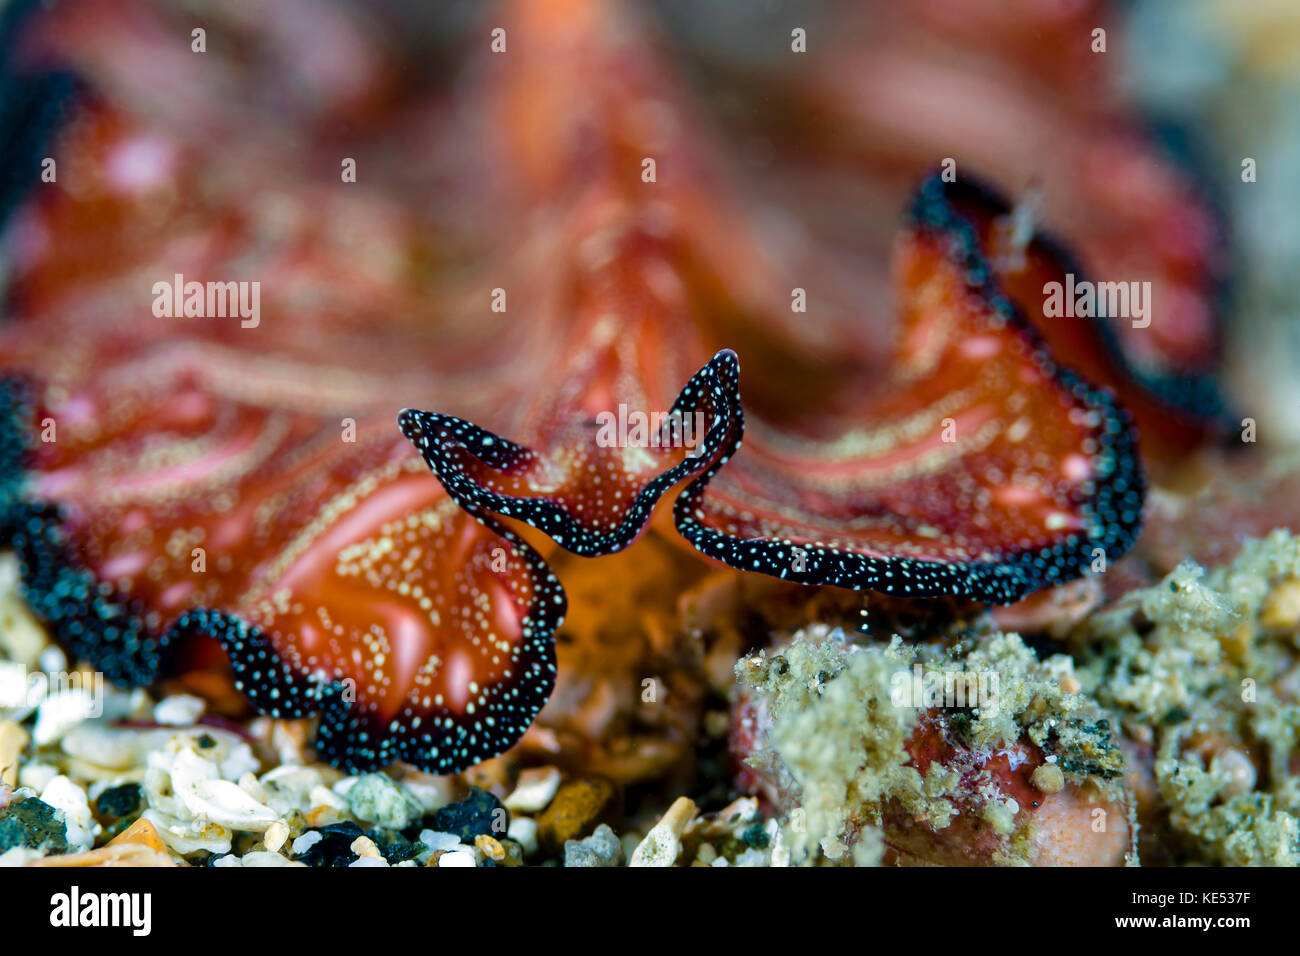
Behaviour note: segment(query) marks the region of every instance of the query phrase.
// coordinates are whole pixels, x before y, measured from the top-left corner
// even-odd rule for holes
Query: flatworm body
[[[333,7],[318,12],[356,42],[338,50],[346,77],[296,73],[286,101],[268,101],[258,77],[304,63],[294,30],[247,32],[215,10],[207,56],[174,51],[189,22],[134,0],[109,5],[71,1],[53,11],[30,47],[76,73],[89,91],[51,148],[59,180],[37,187],[6,226],[7,308],[0,345],[0,537],[18,554],[27,599],[66,648],[123,683],[149,683],[218,642],[242,691],[261,713],[319,717],[318,749],[352,771],[403,760],[432,772],[454,772],[512,747],[546,702],[555,680],[554,634],[568,609],[560,582],[513,522],[532,525],[572,552],[592,558],[631,546],[673,492],[676,527],[698,552],[739,569],[810,584],[1001,603],[1082,574],[1100,552],[1111,562],[1129,547],[1140,523],[1143,487],[1133,428],[1106,386],[1137,388],[1084,327],[1036,332],[1033,285],[999,264],[993,226],[1006,207],[989,193],[930,177],[915,194],[894,253],[895,308],[846,280],[887,257],[847,261],[812,238],[779,242],[750,215],[646,34],[621,7],[599,0],[506,4],[511,55],[484,58],[449,111],[441,101],[394,104],[380,53]],[[606,440],[602,419],[622,410],[701,424],[690,441]],[[207,289],[258,282],[260,315],[206,314]],[[1057,268],[1047,245],[1031,244],[1034,270]],[[812,314],[791,309],[794,287],[809,286]],[[844,210],[845,218],[894,216],[893,206]],[[339,181],[339,156],[357,158],[358,181]]]

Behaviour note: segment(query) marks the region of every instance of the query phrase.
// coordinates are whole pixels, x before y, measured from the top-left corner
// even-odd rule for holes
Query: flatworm
[[[72,65],[89,92],[53,146],[60,176],[21,206],[7,227],[8,311],[0,342],[0,537],[18,554],[26,596],[63,646],[125,684],[148,683],[223,649],[238,685],[259,712],[285,717],[319,716],[318,751],[349,771],[401,760],[437,773],[457,771],[512,747],[548,699],[556,677],[553,638],[568,609],[562,585],[513,521],[533,526],[573,553],[593,557],[631,546],[667,495],[680,533],[709,559],[800,583],[1003,602],[1082,574],[1100,551],[1110,562],[1129,547],[1140,523],[1144,484],[1131,425],[1114,397],[1057,363],[1096,346],[1035,332],[1032,289],[998,264],[991,223],[1005,207],[990,194],[930,178],[914,197],[895,255],[898,311],[888,356],[871,363],[861,341],[882,353],[889,310],[823,282],[854,326],[793,313],[781,258],[731,203],[701,134],[686,135],[670,76],[614,8],[598,0],[508,5],[511,56],[493,58],[432,150],[385,101],[379,54],[331,12],[357,44],[340,88],[272,104],[254,78],[286,66],[275,45],[240,47],[241,24],[215,20],[206,57],[175,56],[176,22],[144,5],[60,4],[34,47]],[[261,323],[150,315],[150,286],[180,273],[197,283],[262,280]],[[601,443],[597,416],[620,406],[703,420],[697,446]],[[1130,388],[1125,367],[1101,361],[1079,369],[1088,380]],[[376,141],[341,140],[335,119],[361,111]],[[358,154],[361,179],[340,186],[338,155]],[[430,165],[439,203],[423,203]],[[642,179],[649,156],[658,158],[658,179]]]

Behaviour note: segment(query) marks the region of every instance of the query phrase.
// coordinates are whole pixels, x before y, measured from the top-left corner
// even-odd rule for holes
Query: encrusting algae
[[[781,815],[792,862],[939,864],[1129,864],[1296,865],[1300,862],[1300,758],[1296,747],[1300,716],[1300,538],[1280,529],[1261,541],[1247,541],[1234,563],[1209,572],[1187,561],[1154,587],[1140,589],[1077,625],[1062,646],[1071,653],[1038,653],[1016,634],[999,632],[985,619],[913,646],[894,635],[888,644],[821,626],[801,630],[786,646],[746,657],[735,668],[741,685],[732,745],[745,764],[741,778],[769,798]],[[969,691],[966,699],[952,700],[953,687]],[[936,696],[917,698],[923,686]]]
[[[1300,537],[1279,529],[1262,540],[1249,540],[1232,564],[1209,572],[1187,561],[1154,587],[1137,591],[1085,623],[1075,634],[1081,655],[1080,679],[1097,700],[1118,718],[1129,745],[1129,765],[1144,831],[1142,845],[1147,861],[1239,865],[1300,865],[1300,760],[1297,741],[1300,722]]]
[[[765,792],[788,813],[788,837],[796,860],[810,858],[819,846],[826,858],[839,861],[852,846],[854,862],[1030,864],[1122,861],[1129,849],[1128,794],[1122,778],[1122,754],[1099,707],[1089,697],[1061,689],[1072,680],[1070,659],[1058,654],[1042,662],[1017,636],[994,631],[968,635],[950,644],[905,645],[896,635],[889,644],[849,644],[841,631],[806,630],[778,655],[747,657],[736,669],[748,692],[740,710],[737,736],[753,745],[749,762]],[[916,705],[911,688],[927,682],[946,690],[962,681],[974,688],[973,674],[984,676],[985,695],[953,709]],[[856,843],[866,828],[879,830],[862,849]]]

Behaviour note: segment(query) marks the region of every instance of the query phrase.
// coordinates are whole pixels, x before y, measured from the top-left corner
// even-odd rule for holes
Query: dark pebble
[[[405,861],[416,856],[420,849],[420,845],[416,844],[398,832],[378,828],[370,830],[366,834],[376,845],[386,861],[391,865]]]
[[[439,832],[455,834],[465,843],[472,844],[477,835],[490,835],[499,839],[504,836],[509,824],[509,813],[492,794],[477,787],[471,787],[468,795],[463,801],[446,806],[425,817],[415,830],[429,829]]]
[[[358,837],[366,835],[356,823],[344,822],[315,828],[314,832],[320,833],[322,838],[304,853],[295,859],[310,866],[328,868],[347,867],[359,857],[351,849],[351,845]]]
[[[53,853],[63,853],[68,851],[65,822],[54,808],[35,798],[27,798],[13,803],[0,813],[0,853],[16,846],[24,846]]]
[[[143,801],[140,786],[134,782],[108,789],[101,793],[96,802],[96,810],[101,816],[113,818],[123,818],[137,814],[142,809]]]

